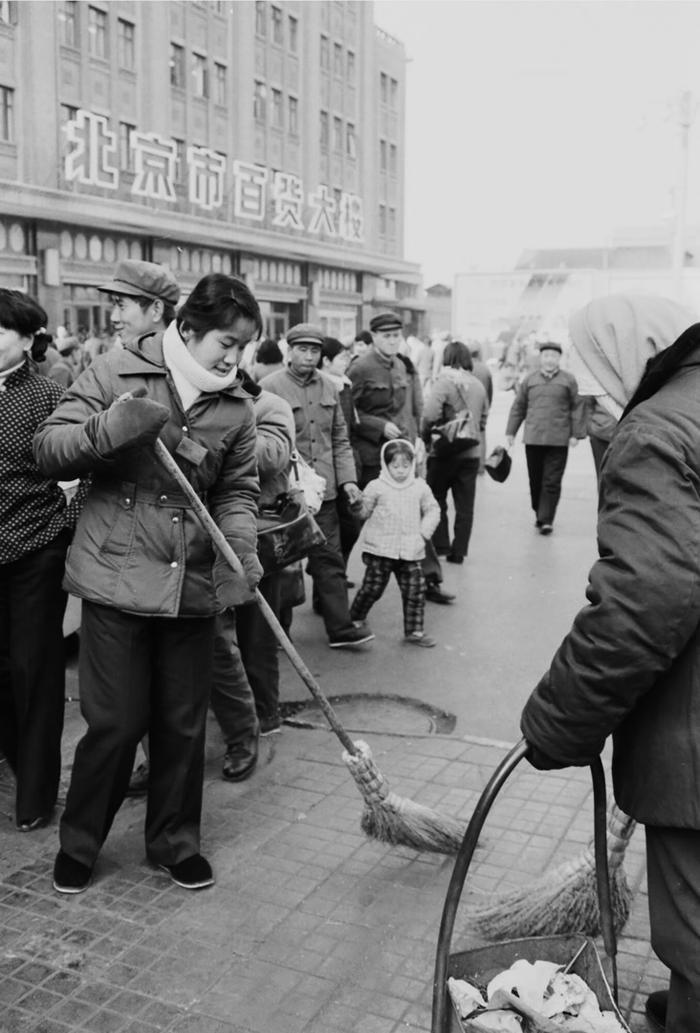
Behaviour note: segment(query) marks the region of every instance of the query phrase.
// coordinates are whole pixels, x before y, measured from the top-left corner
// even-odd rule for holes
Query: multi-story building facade
[[[276,337],[301,318],[316,321],[336,337],[355,333],[379,306],[396,308],[415,326],[420,294],[420,268],[403,260],[405,55],[403,45],[374,26],[372,3],[287,0],[53,0],[0,0],[0,282],[30,291],[45,305],[53,323],[94,330],[107,325],[109,304],[93,287],[110,276],[117,261],[127,256],[169,264],[185,293],[209,270],[244,276],[261,303],[268,333]]]

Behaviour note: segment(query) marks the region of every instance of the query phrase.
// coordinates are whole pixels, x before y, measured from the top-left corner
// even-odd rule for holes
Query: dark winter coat
[[[616,802],[630,815],[645,824],[700,829],[700,351],[698,347],[686,362],[652,397],[640,403],[619,425],[603,462],[598,530],[599,559],[591,571],[587,595],[589,603],[578,616],[524,710],[521,728],[528,741],[562,764],[585,765],[601,751],[607,735],[614,735],[613,774]]]
[[[220,610],[214,584],[232,581],[230,569],[218,558],[213,578],[214,549],[189,504],[150,448],[129,447],[110,460],[99,456],[83,428],[88,419],[106,410],[121,394],[144,387],[149,398],[170,408],[171,415],[160,436],[206,504],[238,556],[256,552],[258,481],[255,456],[256,438],[252,401],[238,382],[221,392],[202,394],[185,413],[170,374],[163,362],[161,333],[140,339],[137,350],[113,350],[98,357],[65,393],[52,415],[39,427],[34,442],[38,466],[45,476],[68,479],[92,472],[91,486],[68,556],[64,585],[69,592],[92,602],[136,614],[172,617],[212,615]],[[202,458],[198,465],[187,458],[187,448],[194,459]]]
[[[386,440],[384,429],[387,422],[394,422],[405,438],[411,439],[405,416],[406,397],[410,387],[409,376],[405,365],[398,356],[388,359],[379,355],[373,347],[368,353],[349,367],[348,376],[352,382],[353,399],[359,420],[356,432],[357,447],[363,466],[379,468],[381,448]]]
[[[586,436],[583,410],[579,399],[576,380],[572,374],[559,368],[551,377],[547,377],[539,370],[529,373],[519,385],[507,421],[506,436],[515,436],[521,424],[525,422],[523,441],[527,445],[567,446],[571,437],[582,438]]]

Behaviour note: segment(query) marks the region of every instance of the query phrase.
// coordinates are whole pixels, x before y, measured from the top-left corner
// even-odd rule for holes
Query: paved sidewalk
[[[202,851],[212,860],[218,882],[213,889],[188,894],[145,863],[142,834],[145,802],[126,800],[97,865],[94,886],[74,899],[60,896],[51,889],[51,869],[57,845],[57,825],[26,836],[13,830],[10,779],[0,780],[0,1032],[7,1033],[389,1033],[430,1030],[431,984],[439,922],[452,865],[452,860],[369,841],[360,830],[361,796],[341,757],[341,746],[328,731],[288,727],[263,741],[260,767],[249,781],[234,786],[219,779],[223,746],[216,724],[210,718]],[[537,774],[523,762],[503,789],[487,822],[457,922],[455,951],[478,943],[469,932],[469,902],[473,894],[518,885],[582,851],[591,834],[590,788],[586,770]],[[465,820],[504,751],[502,745],[447,736],[405,737],[367,733],[375,760],[395,792]],[[664,971],[648,950],[642,834],[637,832],[628,851],[626,869],[636,891],[633,913],[619,948],[621,1003],[635,1033],[648,1029],[641,1014],[645,994],[664,985]],[[67,703],[66,773],[81,726],[76,703]]]

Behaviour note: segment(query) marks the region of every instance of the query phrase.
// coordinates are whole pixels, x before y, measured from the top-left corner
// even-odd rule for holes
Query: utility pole
[[[673,243],[672,264],[674,293],[676,300],[683,301],[683,275],[686,247],[686,219],[688,176],[689,134],[694,115],[694,106],[692,93],[687,90],[681,94],[678,107],[678,122],[681,133],[681,142],[679,180],[676,193],[674,238]]]

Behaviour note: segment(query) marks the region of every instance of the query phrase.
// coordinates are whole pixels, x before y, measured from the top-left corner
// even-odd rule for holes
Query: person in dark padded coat
[[[599,559],[592,568],[587,591],[588,605],[581,610],[523,711],[521,725],[534,767],[545,769],[588,764],[601,752],[607,736],[613,735],[613,787],[618,806],[646,827],[648,883],[652,947],[671,972],[670,992],[651,995],[646,1008],[656,1027],[674,1033],[696,1033],[700,1025],[700,520],[700,324],[695,324],[647,363],[646,372],[623,413],[602,463],[598,525]],[[661,299],[647,311],[646,326],[636,313],[640,350],[645,347],[653,326],[657,339],[661,319],[671,303]],[[609,332],[611,316],[625,312],[617,299],[608,313],[597,311],[595,323]],[[595,370],[602,383],[603,368]]]
[[[215,614],[247,599],[263,573],[256,552],[258,482],[255,421],[250,396],[240,386],[236,364],[245,344],[262,329],[259,306],[243,281],[217,273],[202,278],[165,332],[141,337],[136,347],[100,355],[67,391],[51,416],[38,429],[34,444],[37,464],[45,476],[73,477],[92,473],[89,492],[68,556],[64,586],[83,599],[80,662],[81,711],[88,727],[77,748],[60,831],[60,850],[55,860],[53,886],[60,893],[79,893],[89,885],[97,857],[128,787],[137,743],[149,732],[150,762],[145,837],[147,859],[185,889],[202,889],[215,881],[208,861],[199,854],[206,712],[211,681]],[[152,444],[161,437],[240,559],[246,579],[238,579],[217,553],[182,492],[158,460]]]

